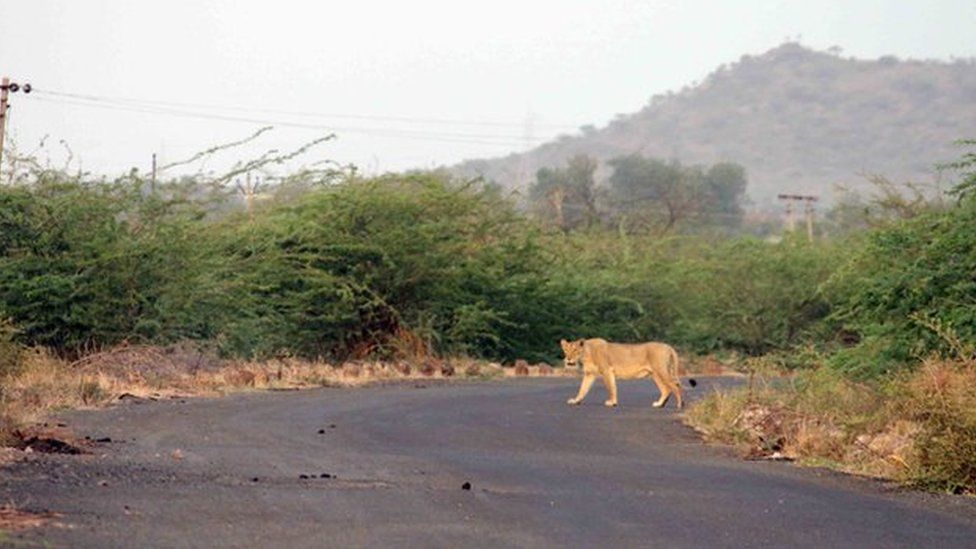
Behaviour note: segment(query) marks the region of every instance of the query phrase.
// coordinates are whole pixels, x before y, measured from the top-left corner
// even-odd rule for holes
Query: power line
[[[330,126],[264,118],[255,118],[196,112],[163,107],[117,104],[70,99],[55,99],[44,97],[35,97],[31,100],[67,105],[149,114],[159,114],[185,118],[231,122],[236,122],[308,129],[331,132],[361,133],[375,136],[474,144],[517,146],[523,143],[517,137],[494,134],[478,134],[451,132],[442,132],[389,128],[372,128],[349,126]]]
[[[495,134],[477,134],[446,132],[422,131],[403,129],[391,129],[344,126],[330,126],[264,118],[245,117],[180,110],[169,108],[132,105],[93,103],[76,100],[57,100],[48,98],[36,97],[35,100],[59,104],[97,108],[111,110],[155,114],[162,114],[195,119],[278,125],[282,126],[317,130],[359,132],[372,133],[372,132],[411,136],[415,135],[467,139],[492,139],[503,140],[507,144],[516,142],[516,138]]]
[[[175,107],[259,113],[326,118],[353,119],[442,125],[520,128],[525,124],[522,122],[500,122],[422,117],[388,116],[378,115],[327,113],[308,111],[300,111],[223,105],[162,100],[154,100],[104,96],[44,90],[34,90],[38,93],[45,95],[90,101],[120,104]],[[563,124],[534,124],[538,128],[573,130],[579,129],[575,125]]]

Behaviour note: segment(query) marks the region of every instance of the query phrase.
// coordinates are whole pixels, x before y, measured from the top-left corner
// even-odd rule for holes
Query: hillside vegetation
[[[571,157],[585,153],[602,161],[631,154],[682,161],[686,164],[734,162],[745,166],[750,182],[749,193],[758,207],[767,209],[780,191],[819,194],[829,199],[835,184],[858,185],[866,174],[882,174],[895,181],[931,182],[936,174],[935,166],[960,155],[953,142],[972,133],[972,121],[976,119],[976,63],[973,59],[950,62],[902,60],[887,56],[877,60],[859,60],[809,49],[788,42],[759,56],[744,56],[737,62],[718,68],[701,82],[677,92],[654,96],[646,107],[634,114],[620,115],[603,128],[584,127],[579,134],[563,137],[522,154],[464,162],[453,169],[464,176],[481,176],[510,188],[527,188],[537,169],[564,166]]]
[[[969,153],[957,165],[968,171],[952,192],[957,202],[946,207],[937,204],[880,224],[859,239],[848,257],[837,264],[821,291],[830,309],[820,326],[829,329],[810,339],[811,345],[805,352],[798,348],[785,355],[775,352],[748,360],[753,377],[747,390],[709,395],[689,415],[688,421],[708,437],[741,445],[748,455],[785,457],[958,493],[976,493],[976,320],[976,285],[973,278],[976,258],[976,195],[976,154]],[[769,372],[800,365],[800,370],[788,383],[766,384],[760,382]]]

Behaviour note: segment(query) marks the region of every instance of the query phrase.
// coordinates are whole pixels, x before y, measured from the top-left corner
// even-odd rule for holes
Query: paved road
[[[75,547],[226,546],[370,546],[393,547],[559,546],[564,547],[661,546],[956,547],[976,545],[976,500],[894,490],[879,483],[787,464],[740,461],[723,448],[703,445],[673,412],[652,409],[649,383],[623,383],[620,409],[604,409],[602,388],[593,392],[585,405],[574,408],[563,403],[576,390],[574,379],[539,379],[416,387],[403,385],[350,390],[328,389],[125,406],[114,410],[71,414],[65,417],[80,434],[114,439],[92,456],[47,456],[0,471],[0,498],[28,509],[50,509],[63,513],[67,527],[47,527],[21,535],[13,540]],[[722,381],[706,381],[697,392]]]

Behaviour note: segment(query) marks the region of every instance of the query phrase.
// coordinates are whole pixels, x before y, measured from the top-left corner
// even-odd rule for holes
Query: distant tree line
[[[634,154],[614,158],[605,163],[613,171],[604,185],[599,185],[596,178],[599,165],[596,159],[585,155],[571,157],[565,167],[539,169],[528,193],[531,210],[540,218],[566,231],[599,224],[612,226],[627,232],[649,232],[660,234],[703,227],[737,229],[742,223],[747,182],[746,171],[741,165],[729,162],[718,163],[711,166],[685,165],[676,160],[667,161]]]

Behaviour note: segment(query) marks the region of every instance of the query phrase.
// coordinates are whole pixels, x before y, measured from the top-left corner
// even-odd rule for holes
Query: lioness
[[[664,407],[672,392],[676,395],[677,405],[679,409],[683,406],[679,374],[679,361],[676,351],[667,344],[655,342],[632,344],[611,343],[603,339],[595,338],[575,341],[560,340],[565,356],[565,366],[569,367],[581,364],[584,376],[577,396],[568,400],[567,404],[576,405],[583,400],[591,388],[597,376],[601,376],[609,394],[609,399],[604,402],[607,407],[618,406],[616,380],[651,377],[661,392],[660,398],[653,403],[653,407]],[[695,386],[695,380],[689,380],[690,386]]]

